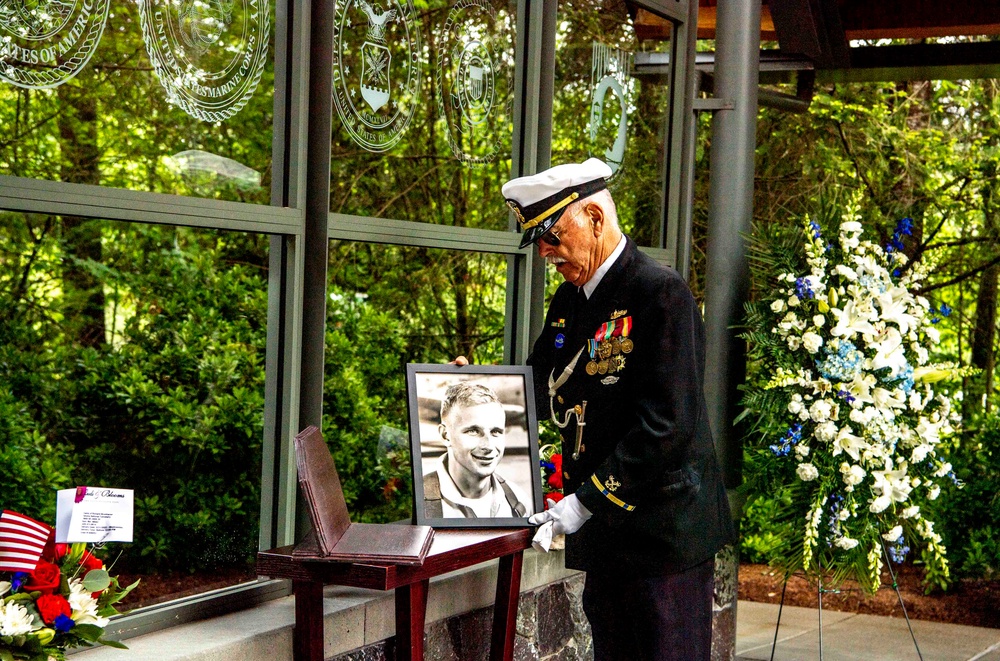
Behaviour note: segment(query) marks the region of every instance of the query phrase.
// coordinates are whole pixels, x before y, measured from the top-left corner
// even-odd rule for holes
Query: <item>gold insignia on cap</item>
[[[628,314],[627,308],[626,310],[615,310],[610,317],[612,320],[620,318]]]
[[[621,483],[615,479],[613,475],[609,475],[608,479],[604,483],[605,487],[612,492],[616,491],[621,485]]]
[[[524,225],[525,221],[520,209],[514,201],[508,200],[507,205],[515,214],[518,220],[519,224]]]

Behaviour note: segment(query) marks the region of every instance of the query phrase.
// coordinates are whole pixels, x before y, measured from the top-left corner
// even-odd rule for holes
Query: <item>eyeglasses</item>
[[[552,247],[556,247],[560,245],[561,241],[559,234],[555,230],[554,225],[539,238],[538,241],[546,244]]]

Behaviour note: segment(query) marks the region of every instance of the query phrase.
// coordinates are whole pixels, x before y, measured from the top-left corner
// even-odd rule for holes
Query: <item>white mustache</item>
[[[567,261],[567,259],[556,256],[548,256],[544,259],[546,259],[547,264],[554,266],[561,264]]]

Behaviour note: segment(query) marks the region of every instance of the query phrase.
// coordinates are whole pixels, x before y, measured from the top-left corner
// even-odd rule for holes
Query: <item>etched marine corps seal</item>
[[[227,119],[241,111],[258,85],[265,64],[270,34],[270,6],[267,0],[139,0],[140,21],[146,49],[155,72],[170,101],[196,119],[215,122]]]
[[[508,22],[503,20],[488,0],[460,0],[451,9],[441,35],[442,43],[436,65],[436,73],[440,90],[439,109],[447,125],[450,146],[455,157],[468,163],[479,164],[494,161],[512,132],[513,73],[511,69],[513,36],[509,33]]]
[[[338,4],[334,27],[333,92],[335,107],[344,127],[354,141],[369,152],[383,152],[393,147],[401,138],[417,105],[420,82],[420,36],[412,4],[393,0],[385,0],[385,6],[377,0],[346,0]]]
[[[25,88],[40,89],[56,87],[77,75],[88,62],[101,38],[107,21],[110,0],[0,0],[0,80]]]

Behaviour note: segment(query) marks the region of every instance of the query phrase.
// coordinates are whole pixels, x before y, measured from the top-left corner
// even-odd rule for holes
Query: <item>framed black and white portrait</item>
[[[527,517],[542,509],[542,496],[531,368],[522,366],[407,364],[407,381],[416,523],[438,527],[497,527],[527,525]]]

